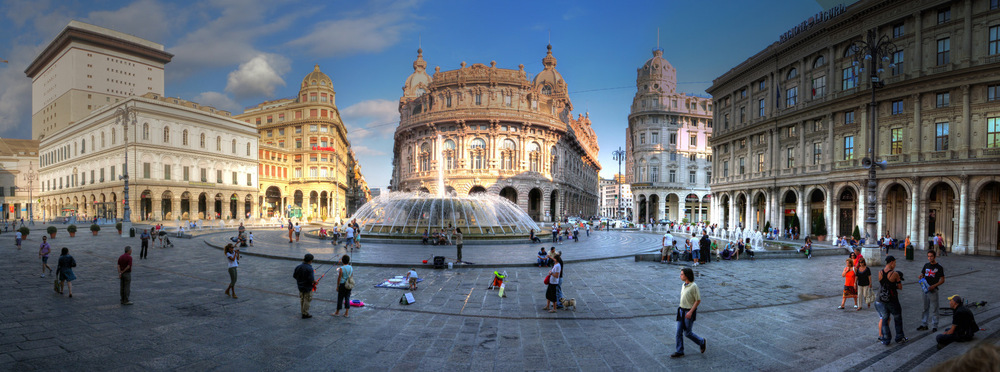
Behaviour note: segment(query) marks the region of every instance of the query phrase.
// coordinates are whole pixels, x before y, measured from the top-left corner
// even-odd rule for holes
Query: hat
[[[950,301],[954,301],[961,304],[962,303],[962,299],[959,295],[955,294],[956,295],[949,296],[948,299]]]
[[[887,257],[886,255],[885,262],[887,264],[893,262],[896,260],[894,256],[890,255],[888,255]]]

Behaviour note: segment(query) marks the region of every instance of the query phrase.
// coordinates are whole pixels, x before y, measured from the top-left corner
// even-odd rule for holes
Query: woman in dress
[[[353,268],[350,264],[350,257],[345,254],[341,258],[342,266],[338,270],[338,285],[337,289],[338,295],[337,304],[337,308],[333,316],[338,316],[342,306],[344,309],[344,317],[348,317],[350,300],[351,290],[346,288],[345,285],[347,281],[353,274]]]
[[[67,252],[69,252],[68,248],[64,247],[61,250],[61,254],[59,258],[57,267],[60,283],[60,293],[64,292],[61,288],[68,287],[68,296],[73,298],[72,290],[72,286],[71,282],[76,279],[73,269],[76,265],[75,259]]]
[[[562,267],[562,260],[560,255],[553,255],[553,259],[555,260],[555,264],[549,272],[549,282],[546,291],[546,306],[542,309],[554,314],[558,305],[558,289],[557,287],[560,282],[560,278]]]
[[[842,271],[842,275],[845,279],[844,287],[843,291],[842,302],[838,308],[839,309],[843,309],[847,298],[853,298],[855,303],[854,308],[859,309],[857,300],[858,294],[856,286],[856,274],[853,267],[853,260],[849,258],[845,260],[846,266]]]

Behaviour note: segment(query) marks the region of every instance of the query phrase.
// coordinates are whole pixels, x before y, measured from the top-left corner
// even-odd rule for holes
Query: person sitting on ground
[[[745,251],[747,255],[751,260],[754,259],[754,252],[751,246],[750,242],[750,238],[746,238],[745,240],[746,242],[744,246]]]
[[[416,285],[418,277],[418,275],[415,269],[411,268],[409,272],[405,275],[404,279],[408,282],[409,288],[411,290],[415,290],[417,289]]]
[[[441,238],[440,233],[439,233],[436,231],[432,233],[431,242],[432,245],[439,245]]]
[[[953,342],[963,342],[971,340],[979,329],[972,312],[964,305],[962,297],[956,294],[948,297],[950,307],[953,309],[953,324],[941,334],[936,336],[937,346],[938,350]]]
[[[541,246],[540,250],[537,255],[537,266],[540,267],[546,266],[548,262],[548,255],[543,246],[542,248]]]
[[[444,229],[443,229],[437,234],[438,241],[437,245],[448,245],[447,235],[446,234]]]
[[[811,258],[811,254],[812,248],[811,250],[812,241],[810,237],[806,237],[804,245],[798,250],[799,253],[803,253],[806,257],[807,258]]]
[[[540,243],[541,241],[536,235],[534,229],[531,229],[529,237],[530,242],[533,243]]]
[[[327,232],[322,226],[319,231],[319,237],[322,239],[326,239],[327,237]]]
[[[721,254],[721,258],[724,260],[729,260],[733,258],[733,254],[734,252],[733,247],[733,243],[729,242],[722,251]]]

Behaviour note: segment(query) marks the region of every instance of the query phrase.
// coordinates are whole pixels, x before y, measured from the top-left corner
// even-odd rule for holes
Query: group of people
[[[552,242],[555,243],[560,244],[564,239],[568,241],[571,240],[575,242],[579,242],[580,229],[582,225],[585,230],[586,236],[590,237],[590,225],[581,221],[580,223],[575,223],[565,227],[557,224],[554,224],[551,229]],[[540,239],[534,236],[534,231],[532,230],[530,238],[532,242],[540,242]]]
[[[703,230],[700,240],[694,233],[690,238],[682,238],[683,248],[679,244],[677,238],[669,232],[663,235],[661,247],[661,263],[668,263],[682,261],[693,261],[695,266],[710,262],[712,256],[716,256],[719,260],[738,260],[740,256],[746,255],[753,259],[753,252],[750,246],[750,239],[738,239],[732,242],[728,242],[723,249],[719,249],[718,242],[709,238],[708,232]]]
[[[456,231],[456,229],[450,223],[447,228],[442,228],[438,231],[433,231],[429,228],[426,228],[422,237],[422,244],[427,245],[427,244],[436,245],[452,245],[452,238]]]
[[[305,254],[304,258],[302,263],[296,267],[293,273],[293,277],[296,281],[299,292],[301,318],[304,319],[312,318],[310,311],[310,304],[318,284],[325,274],[318,279],[315,276],[315,271],[311,265],[315,257],[311,254]],[[350,264],[350,257],[346,254],[341,257],[341,266],[337,267],[337,273],[336,290],[338,294],[336,311],[330,315],[339,316],[342,308],[344,311],[343,317],[349,317],[350,301],[350,296],[354,285],[353,272],[353,268]],[[414,271],[414,286],[416,277]]]
[[[328,230],[323,227],[321,227],[318,233],[322,239],[331,238],[332,240],[332,245],[336,246],[340,244],[342,238],[344,239],[345,249],[349,249],[360,248],[360,227],[356,220],[353,220],[343,226],[339,225],[335,225],[330,229]]]
[[[62,247],[57,263],[54,279],[54,290],[60,294],[64,294],[64,289],[68,289],[68,296],[73,298],[72,291],[72,283],[76,278],[72,268],[77,266],[75,259],[70,255],[68,247]],[[39,249],[39,258],[41,261],[41,266],[42,270],[41,277],[45,279],[47,270],[49,275],[53,275],[53,270],[48,264],[48,260],[52,250],[51,246],[48,242],[46,236],[42,236],[42,242]]]

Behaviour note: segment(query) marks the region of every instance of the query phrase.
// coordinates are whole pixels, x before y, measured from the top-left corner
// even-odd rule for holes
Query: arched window
[[[501,146],[501,168],[507,170],[513,170],[516,165],[516,144],[513,140],[509,139],[505,139]]]
[[[233,155],[234,154],[236,154],[237,150],[237,143],[236,139],[233,139],[231,146]]]
[[[103,133],[102,131],[100,136],[101,138],[101,143],[102,149],[105,148],[106,144],[105,135],[104,131]]]
[[[206,145],[205,142],[206,137],[204,133],[201,133],[200,136],[200,146],[201,148],[205,148]]]
[[[163,137],[163,142],[165,143],[169,143],[170,139],[170,132],[169,127],[164,126]]]
[[[111,129],[111,144],[114,145],[116,144],[116,129],[117,128],[113,127]]]
[[[86,152],[86,140],[84,139],[81,140],[81,145],[80,149],[81,154],[85,154]]]
[[[797,69],[795,68],[791,68],[788,72],[786,78],[787,79],[791,79],[796,77],[797,75]]]
[[[188,132],[186,129],[182,131],[182,145],[184,146],[188,146]]]
[[[454,141],[449,139],[449,140],[444,141],[443,145],[444,149],[445,167],[446,170],[451,170],[455,168],[455,153],[456,145]]]
[[[469,147],[471,162],[471,169],[484,169],[484,162],[485,152],[486,146],[485,141],[479,138],[474,138],[470,143]]]
[[[247,156],[251,156],[251,144],[249,141],[246,146],[246,154]]]
[[[557,149],[554,145],[550,149],[550,170],[549,170],[551,174],[555,174],[557,172],[558,168],[558,156]]]
[[[217,136],[216,147],[217,147],[217,151],[221,151],[221,136]]]
[[[548,84],[544,84],[542,87],[542,94],[549,95],[553,94],[552,93],[552,87]]]
[[[531,142],[528,147],[529,159],[529,170],[532,172],[540,172],[539,166],[540,164],[540,156],[541,156],[539,143],[535,142]]]
[[[819,55],[815,60],[814,62],[813,69],[818,68],[824,65],[825,63],[825,59],[823,55]]]
[[[148,123],[144,123],[143,125],[142,132],[142,139],[145,140],[149,140],[149,125]]]
[[[420,149],[419,157],[420,167],[419,171],[423,172],[430,171],[430,161],[431,153],[430,155],[431,149],[429,143],[425,142],[421,144]]]

